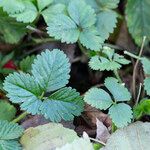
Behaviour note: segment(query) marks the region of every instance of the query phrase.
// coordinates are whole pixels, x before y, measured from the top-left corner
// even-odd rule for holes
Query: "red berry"
[[[9,60],[3,67],[3,68],[16,70],[17,68],[13,61],[14,60]]]

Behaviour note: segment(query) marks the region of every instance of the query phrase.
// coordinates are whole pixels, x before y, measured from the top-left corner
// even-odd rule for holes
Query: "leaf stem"
[[[90,57],[87,51],[78,40],[78,45],[83,54],[84,54],[88,57]]]
[[[21,114],[11,122],[15,123],[22,121],[21,120],[25,118],[28,114],[27,112],[24,112]]]
[[[51,42],[56,42],[59,41],[53,38],[48,38],[40,39],[32,38],[33,41],[37,44]]]
[[[122,81],[117,70],[114,70],[113,72],[116,77],[121,84],[122,82]]]
[[[129,56],[138,60],[140,60],[142,58],[134,54],[127,51],[124,51],[124,55],[125,54]]]

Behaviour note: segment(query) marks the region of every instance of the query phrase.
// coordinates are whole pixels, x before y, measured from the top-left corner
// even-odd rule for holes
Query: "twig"
[[[134,100],[136,96],[136,76],[137,68],[139,63],[139,59],[137,59],[133,70],[133,73],[132,82],[133,80],[132,85],[132,89]],[[143,50],[146,38],[144,35],[143,40],[140,51],[138,57],[141,57]]]
[[[139,88],[138,94],[135,105],[136,107],[138,103],[140,98],[142,87],[142,83],[140,83]]]

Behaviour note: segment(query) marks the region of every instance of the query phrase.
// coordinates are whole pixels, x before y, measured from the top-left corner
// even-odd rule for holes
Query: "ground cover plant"
[[[150,1],[148,0],[83,0],[0,0],[0,150],[57,150],[113,150],[117,149],[122,150],[149,150],[148,144],[150,141],[150,126],[149,122],[150,118],[150,76],[150,55],[149,51],[150,47]]]

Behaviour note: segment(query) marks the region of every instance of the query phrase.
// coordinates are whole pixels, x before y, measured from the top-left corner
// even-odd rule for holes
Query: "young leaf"
[[[99,109],[103,109],[105,110],[109,108],[112,104],[113,102],[109,94],[102,89],[94,88],[91,89],[87,92],[86,93],[84,97],[84,101],[91,105],[91,106],[95,107]]]
[[[150,115],[150,100],[149,99],[145,99],[141,101],[138,105],[134,107],[133,112],[134,112],[134,116],[136,119],[140,119],[142,116],[146,115]]]
[[[127,24],[130,32],[135,41],[138,46],[141,46],[143,40],[143,36],[146,36],[149,41],[150,39],[150,27],[149,29],[150,21],[150,15],[149,11],[150,5],[150,1],[148,0],[132,0],[128,0],[126,8],[126,14]]]
[[[99,55],[94,56],[90,59],[89,66],[94,70],[98,70],[102,71],[107,70],[107,71],[120,69],[122,66],[123,65],[129,64],[131,62],[129,61],[123,57],[123,56],[116,53],[115,53],[114,49],[112,49],[108,47],[103,47],[102,54],[103,52],[104,56],[97,56]]]
[[[32,66],[32,71],[31,71],[34,77],[34,78],[44,90],[48,92],[53,91],[54,91],[65,86],[68,82],[70,69],[70,65],[69,60],[63,52],[57,49],[54,49],[54,50],[50,52],[51,51],[47,50],[39,55],[37,57],[34,61],[33,65]]]
[[[115,124],[117,127],[123,127],[128,125],[128,123],[131,123],[131,120],[133,116],[132,113],[131,107],[128,105],[124,103],[118,103],[120,104],[116,104],[112,106],[109,110],[109,114],[112,119],[112,120]]]
[[[16,108],[12,105],[9,103],[5,101],[0,100],[0,120],[5,120],[10,121],[15,117],[16,113]]]
[[[61,120],[62,119],[67,120],[71,120],[75,117],[73,116],[79,116],[80,114],[83,110],[83,103],[82,99],[79,94],[76,90],[69,87],[69,88],[66,87],[59,90],[51,95],[45,100],[43,102],[40,108],[41,112],[45,117],[45,118],[49,119],[54,122],[60,122]]]
[[[17,124],[13,123],[10,123],[6,121],[1,121],[0,119],[0,149],[5,150],[21,150],[21,146],[17,140],[22,134],[23,132],[23,128]]]
[[[111,93],[116,101],[118,102],[121,101],[127,101],[131,100],[131,95],[127,88],[125,88],[125,86],[119,83],[118,84],[118,80],[112,77],[109,77],[105,79],[105,83],[104,84]]]

